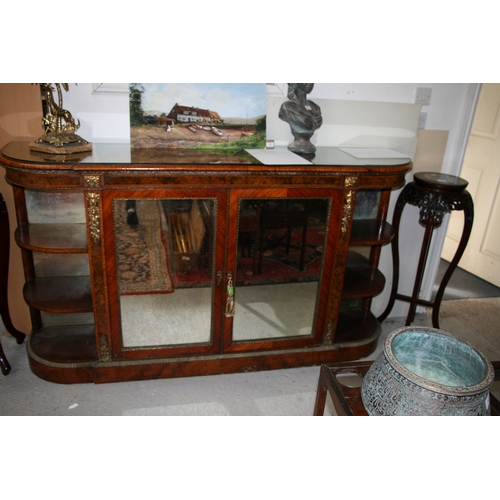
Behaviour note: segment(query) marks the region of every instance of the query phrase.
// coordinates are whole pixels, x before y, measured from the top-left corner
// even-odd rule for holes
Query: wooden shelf
[[[334,339],[335,344],[347,342],[352,343],[361,342],[380,335],[381,328],[380,324],[373,314],[369,311],[365,311],[361,309],[341,309],[339,313],[335,338]]]
[[[353,220],[350,243],[353,246],[371,246],[384,245],[390,242],[394,236],[394,231],[391,225],[385,221],[366,219]]]
[[[60,326],[46,327],[32,334],[29,341],[32,352],[44,360],[57,363],[78,363],[93,362],[97,361],[97,353],[94,329],[94,325],[79,325],[75,326]]]
[[[89,277],[51,277],[49,278],[41,278],[26,283],[23,290],[25,300],[30,307],[42,311],[53,313],[75,313],[92,312],[93,308],[90,279]]]
[[[87,253],[87,235],[86,224],[79,223],[73,224],[34,224],[17,228],[15,235],[16,241],[21,248],[39,252],[52,253]]]
[[[351,299],[373,297],[379,294],[383,291],[386,281],[384,276],[379,269],[370,267],[368,259],[358,253],[353,251],[349,251],[344,281],[344,286],[342,292],[342,300]]]

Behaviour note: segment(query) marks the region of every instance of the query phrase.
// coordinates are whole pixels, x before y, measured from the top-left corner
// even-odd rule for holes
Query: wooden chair
[[[304,271],[305,265],[305,257],[309,215],[310,213],[310,201],[306,199],[302,207],[297,208],[293,206],[293,201],[284,201],[276,207],[270,208],[263,202],[260,219],[259,253],[258,266],[258,274],[262,274],[262,263],[264,251],[265,230],[269,229],[286,228],[286,233],[285,250],[288,255],[290,248],[292,231],[293,227],[302,227],[301,255],[300,253],[299,271]]]
[[[308,222],[310,211],[310,200],[304,200],[303,207],[294,207],[292,202],[284,201],[276,202],[275,206],[270,206],[266,200],[255,200],[250,204],[253,210],[245,210],[241,212],[239,219],[239,243],[241,247],[242,256],[244,256],[246,247],[248,256],[253,245],[253,275],[262,275],[265,235],[265,231],[269,229],[285,229],[285,250],[287,255],[290,250],[292,231],[293,227],[302,227],[301,251],[299,265],[299,270],[304,272]]]
[[[16,340],[18,344],[23,344],[26,335],[15,328],[12,323],[9,310],[8,301],[8,277],[10,249],[10,231],[7,207],[3,197],[0,192],[0,314],[6,329]],[[8,375],[11,371],[11,367],[6,357],[0,341],[0,364],[1,370],[4,375]]]

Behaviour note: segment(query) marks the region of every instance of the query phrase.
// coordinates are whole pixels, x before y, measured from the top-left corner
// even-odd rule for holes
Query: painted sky
[[[145,91],[142,96],[142,107],[145,112],[152,111],[159,111],[168,114],[176,103],[180,105],[191,106],[218,112],[221,118],[252,118],[266,114],[266,83],[231,84],[225,83],[181,83],[169,84],[165,83],[143,84]]]

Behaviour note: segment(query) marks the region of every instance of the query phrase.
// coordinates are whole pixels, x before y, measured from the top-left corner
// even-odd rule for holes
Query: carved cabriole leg
[[[100,362],[106,362],[111,360],[110,346],[111,346],[110,338],[109,311],[108,305],[105,261],[103,240],[103,230],[102,203],[100,191],[86,191],[85,195],[87,215],[88,236],[89,248],[89,260],[91,279],[94,310],[94,319],[96,338],[96,345]],[[84,176],[84,186],[94,188],[99,187],[100,183],[99,176]]]
[[[15,337],[18,344],[21,344],[25,338],[25,334],[16,329],[13,325],[10,314],[8,298],[8,283],[9,267],[10,245],[10,228],[7,207],[2,195],[0,193],[0,315],[6,329],[11,335]],[[11,367],[0,343],[0,365],[3,375],[7,375],[11,372]]]
[[[11,367],[6,357],[1,344],[0,342],[0,365],[1,371],[3,375],[8,375],[11,371]]]
[[[399,227],[403,209],[406,203],[405,194],[406,186],[401,192],[397,200],[394,211],[392,224],[395,234],[395,235],[391,243],[392,258],[393,264],[393,273],[391,291],[388,303],[383,313],[377,318],[379,322],[384,321],[390,313],[395,303],[399,279]]]
[[[9,262],[10,254],[10,231],[9,216],[6,204],[2,195],[0,193],[0,315],[6,329],[16,340],[18,344],[22,344],[25,338],[25,334],[15,328],[12,322],[10,314],[8,295]],[[6,360],[5,355],[1,357]]]
[[[474,215],[474,209],[472,197],[466,190],[464,192],[453,206],[453,210],[463,210],[464,214],[464,226],[461,238],[457,250],[444,275],[438,289],[434,302],[432,318],[433,327],[439,329],[439,312],[442,299],[447,285],[465,250],[472,230]]]
[[[323,345],[330,345],[334,343],[338,317],[342,295],[342,286],[338,285],[344,281],[352,224],[352,220],[356,197],[356,189],[347,189],[344,191],[341,214],[340,226],[336,243],[333,270],[330,288],[332,291],[327,311],[326,324],[323,335]],[[358,181],[357,177],[345,177],[344,186],[348,188],[356,187]]]

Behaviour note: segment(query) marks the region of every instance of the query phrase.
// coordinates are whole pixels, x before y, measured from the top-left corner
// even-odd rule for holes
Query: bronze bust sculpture
[[[307,95],[313,90],[314,83],[288,83],[288,101],[282,104],[279,113],[279,118],[290,125],[292,134],[295,140],[287,146],[291,152],[310,154],[314,153],[316,149],[310,140],[315,130],[319,128],[322,124],[321,108],[313,102],[307,99]]]

